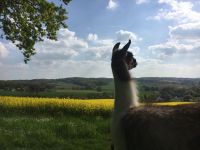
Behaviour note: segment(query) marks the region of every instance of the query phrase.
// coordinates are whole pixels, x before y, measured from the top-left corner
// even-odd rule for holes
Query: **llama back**
[[[200,150],[200,104],[193,104],[189,105],[183,105],[170,107],[164,106],[147,106],[130,109],[123,117],[121,121],[122,129],[125,138],[127,150],[159,150]]]

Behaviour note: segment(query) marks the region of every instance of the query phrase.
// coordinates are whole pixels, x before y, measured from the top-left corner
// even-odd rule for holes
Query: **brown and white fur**
[[[111,148],[113,150],[200,150],[200,105],[199,103],[169,107],[170,106],[139,106],[136,87],[129,73],[129,70],[136,67],[137,63],[131,52],[128,52],[128,49],[132,41],[130,41],[121,49],[119,49],[120,42],[113,47],[112,61],[111,65],[113,73],[115,86],[115,98],[113,115],[111,128],[112,136],[112,142],[113,144]]]

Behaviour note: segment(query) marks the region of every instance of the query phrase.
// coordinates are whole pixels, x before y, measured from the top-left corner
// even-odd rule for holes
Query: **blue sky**
[[[69,19],[66,21],[69,29],[60,29],[58,32],[58,41],[52,41],[47,39],[43,42],[36,44],[37,53],[28,64],[24,64],[22,54],[10,41],[0,40],[0,68],[1,72],[0,76],[0,80],[23,79],[48,78],[83,77],[112,77],[110,62],[111,52],[113,45],[117,42],[126,43],[130,37],[132,44],[129,50],[134,53],[139,65],[131,72],[134,77],[200,77],[200,0],[112,0],[73,0],[67,7]]]

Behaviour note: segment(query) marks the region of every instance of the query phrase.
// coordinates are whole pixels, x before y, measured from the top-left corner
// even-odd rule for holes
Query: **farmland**
[[[50,149],[85,150],[89,149],[98,150],[110,150],[110,121],[111,113],[113,106],[113,99],[95,99],[91,100],[69,99],[47,98],[9,97],[0,97],[0,149],[6,149],[10,150],[15,149],[30,149],[28,150],[37,149]],[[170,105],[185,104],[178,102],[174,102],[170,103],[158,103],[158,105]]]
[[[65,115],[63,114],[72,114],[77,115],[79,116],[83,114],[90,115],[102,115],[106,116],[110,115],[111,110],[113,107],[113,100],[109,99],[96,99],[92,100],[92,99],[88,100],[68,99],[48,98],[38,98],[18,97],[0,97],[0,104],[1,112],[12,112],[30,114],[48,114],[55,115],[58,113]]]
[[[103,99],[107,98],[114,99],[114,86],[113,79],[109,78],[79,78],[73,77],[75,78],[53,79],[46,79],[24,80],[20,80],[0,81],[0,96],[12,96],[35,97],[46,97],[50,98],[55,97],[61,98],[90,99]],[[144,102],[149,102],[182,101],[200,101],[200,78],[138,78],[134,80],[136,80],[138,87],[140,100]]]

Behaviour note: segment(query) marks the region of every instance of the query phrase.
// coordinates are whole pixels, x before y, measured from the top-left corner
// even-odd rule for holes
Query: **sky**
[[[112,77],[112,73],[110,65],[111,61],[112,48],[116,42],[121,42],[121,48],[131,38],[132,44],[130,48],[138,62],[138,66],[131,71],[132,76],[137,78],[142,77],[175,77],[200,78],[200,0],[72,0],[70,4],[66,7],[69,17],[66,21],[68,28],[59,30],[57,34],[58,40],[56,41],[46,39],[42,42],[37,43],[35,46],[37,54],[33,56],[28,64],[24,64],[23,60],[23,56],[19,50],[10,42],[0,38],[0,80],[33,79],[47,79],[73,77]]]

